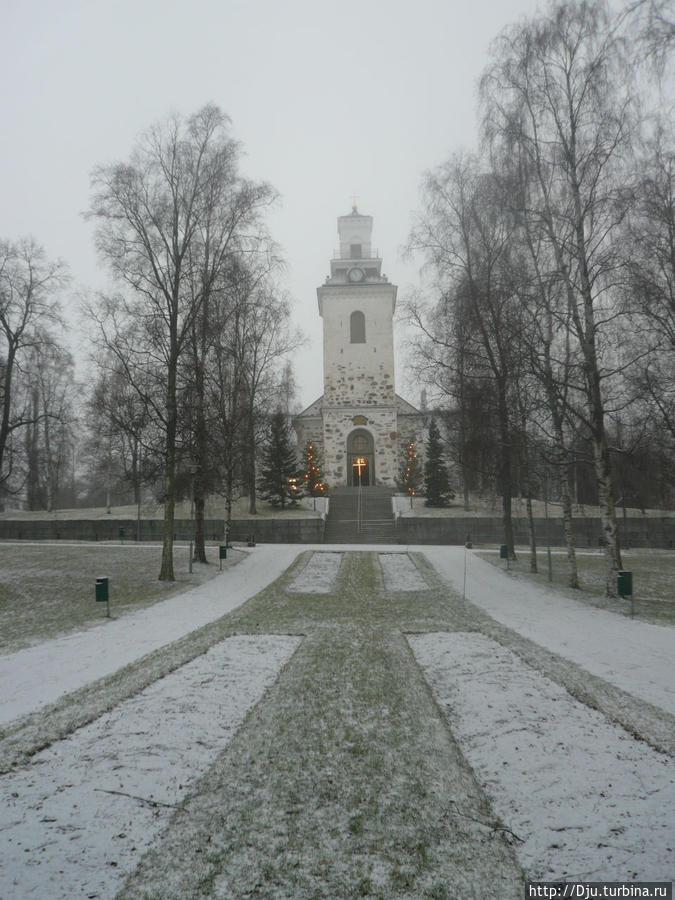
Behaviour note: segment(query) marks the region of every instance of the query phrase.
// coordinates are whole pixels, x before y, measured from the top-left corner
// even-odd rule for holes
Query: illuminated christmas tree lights
[[[314,443],[310,441],[303,450],[303,463],[301,471],[301,476],[303,484],[306,490],[313,498],[324,495],[327,490],[327,486],[324,480],[320,457],[317,449]]]
[[[400,490],[407,494],[411,499],[419,492],[422,481],[422,469],[421,464],[415,449],[415,443],[412,441],[408,443],[406,450],[406,458],[403,467],[399,484]]]

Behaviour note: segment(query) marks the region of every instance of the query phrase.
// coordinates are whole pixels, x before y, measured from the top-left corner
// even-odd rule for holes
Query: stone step
[[[336,523],[331,527],[326,526],[324,537],[325,543],[376,542],[397,543],[397,533],[395,527],[389,522],[384,523],[363,523],[360,530],[357,530],[356,523]]]
[[[361,507],[361,528],[358,530],[359,488],[336,488],[332,494],[325,526],[324,539],[325,543],[396,543],[396,532],[392,509],[392,501],[393,491],[388,488],[375,486],[361,489],[360,495]]]
[[[397,543],[396,535],[374,534],[368,534],[362,533],[358,534],[342,535],[324,538],[324,543],[329,544],[386,544],[388,545]]]
[[[379,494],[384,495],[393,496],[394,490],[391,488],[381,485],[376,485],[372,486],[365,486],[361,488],[362,495],[370,494],[373,495]],[[331,497],[338,496],[354,495],[358,494],[359,488],[351,486],[342,486],[340,487],[335,487],[331,492]]]

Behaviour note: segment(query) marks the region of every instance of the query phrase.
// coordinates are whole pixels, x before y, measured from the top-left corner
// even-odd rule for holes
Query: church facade
[[[423,414],[395,393],[393,319],[398,288],[382,274],[382,259],[371,249],[372,217],[360,214],[355,205],[350,214],[338,218],[339,251],[330,262],[330,274],[317,290],[319,312],[323,320],[324,394],[292,420],[300,449],[312,441],[321,453],[325,478],[329,487],[382,485],[395,488],[401,472],[407,446],[412,441],[421,444]]]

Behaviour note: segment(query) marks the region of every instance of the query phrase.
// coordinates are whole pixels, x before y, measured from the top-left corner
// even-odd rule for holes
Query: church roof
[[[293,418],[306,418],[319,417],[321,414],[321,410],[323,403],[323,394],[321,396],[296,416]]]
[[[419,416],[424,414],[422,412],[397,394],[395,396],[397,412],[398,414],[407,415],[414,415]]]

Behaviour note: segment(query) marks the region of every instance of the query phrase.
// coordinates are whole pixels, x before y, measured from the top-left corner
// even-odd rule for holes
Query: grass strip
[[[521,897],[523,876],[511,848],[509,831],[498,821],[453,740],[399,628],[399,621],[424,616],[443,615],[443,602],[431,591],[391,602],[383,590],[375,554],[352,553],[347,555],[331,603],[322,595],[299,598],[280,587],[265,592],[270,625],[295,618],[296,627],[312,622],[310,633],[262,702],[251,712],[240,732],[172,819],[168,829],[132,875],[120,896],[128,898],[265,897],[275,898],[350,897],[484,898],[487,892],[503,898]],[[259,624],[265,614],[257,597],[239,611]]]

